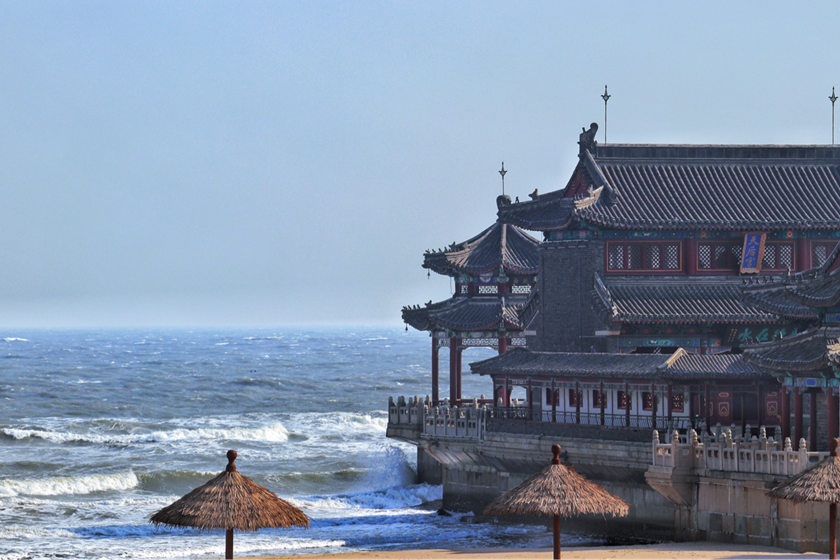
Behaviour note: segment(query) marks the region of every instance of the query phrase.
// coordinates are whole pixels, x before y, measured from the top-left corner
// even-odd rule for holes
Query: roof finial
[[[607,85],[605,84],[604,94],[601,95],[601,97],[604,101],[605,106],[604,110],[605,114],[604,123],[604,144],[608,143],[607,142],[607,102],[611,96],[608,92]]]
[[[237,470],[234,462],[237,457],[237,452],[234,450],[230,450],[226,453],[228,460],[228,464],[226,468],[226,472],[233,472]]]
[[[502,161],[501,169],[498,171],[501,176],[502,184],[502,195],[506,194],[505,193],[504,184],[504,178],[507,171],[509,171],[504,168],[504,162]]]
[[[832,107],[832,130],[831,134],[832,140],[832,145],[836,144],[835,143],[835,128],[834,124],[835,118],[834,119],[835,111],[835,103],[838,98],[835,94],[835,89],[833,85],[832,90],[832,94],[827,98],[831,101]]]
[[[557,465],[561,464],[560,462],[560,458],[559,458],[561,450],[561,446],[558,444],[553,444],[551,449],[552,449],[553,456],[552,463],[553,465]]]

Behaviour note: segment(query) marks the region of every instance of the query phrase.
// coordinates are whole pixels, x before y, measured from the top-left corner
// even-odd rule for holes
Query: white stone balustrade
[[[451,439],[467,439],[477,441],[483,440],[486,429],[486,420],[488,413],[487,405],[480,405],[478,400],[463,401],[461,406],[450,406],[447,399],[438,406],[432,407],[428,395],[423,401],[419,397],[407,398],[400,396],[395,403],[394,399],[389,397],[389,425],[415,428],[419,433],[428,438]]]
[[[749,439],[733,436],[731,428],[722,429],[718,425],[712,435],[704,437],[702,442],[694,430],[689,430],[682,439],[677,431],[672,432],[669,443],[661,443],[658,431],[653,430],[652,460],[654,466],[683,468],[704,471],[712,470],[770,474],[784,476],[797,474],[827,456],[827,452],[808,451],[805,439],[800,439],[798,449],[793,451],[790,438],[785,438],[784,443],[767,438],[764,426],[760,430],[760,434]]]
[[[391,425],[408,425],[421,426],[427,410],[430,404],[430,398],[426,395],[425,400],[421,400],[419,396],[411,397],[407,400],[404,396],[399,396],[396,402],[389,396],[389,416],[388,420]]]

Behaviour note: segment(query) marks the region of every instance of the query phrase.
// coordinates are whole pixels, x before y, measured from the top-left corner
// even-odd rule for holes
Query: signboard
[[[765,243],[766,233],[745,233],[742,251],[742,256],[740,270],[741,273],[760,273]]]

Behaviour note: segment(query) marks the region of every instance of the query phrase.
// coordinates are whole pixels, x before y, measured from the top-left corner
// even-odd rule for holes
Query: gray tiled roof
[[[774,323],[779,317],[752,305],[741,302],[741,281],[734,282],[719,278],[684,278],[672,277],[653,279],[602,279],[595,275],[595,303],[606,316],[608,320],[634,324],[689,324],[704,322],[732,324],[755,323]]]
[[[685,380],[696,379],[759,378],[768,377],[770,373],[744,361],[742,355],[692,355],[679,348],[674,354],[627,354],[593,353],[539,352],[522,349],[513,349],[501,355],[486,360],[470,363],[472,372],[484,375],[515,376],[543,376],[581,378],[591,377],[609,379],[662,379]]]
[[[501,217],[525,228],[547,231],[566,228],[572,217],[603,227],[620,229],[735,230],[840,229],[840,147],[824,146],[732,146],[636,145],[611,144],[597,147],[597,154],[585,153],[578,167],[593,190],[588,196],[577,195],[572,206],[556,192],[500,209]]]
[[[450,275],[454,272],[459,272],[472,274],[497,273],[502,269],[508,274],[537,274],[538,262],[537,250],[539,242],[517,227],[501,222],[497,222],[476,236],[464,242],[451,245],[447,249],[436,251],[427,251],[424,256],[423,267],[445,275]]]
[[[521,323],[517,314],[526,301],[526,296],[507,295],[504,304],[499,296],[456,297],[440,302],[423,306],[403,307],[402,314],[403,321],[419,330],[447,329],[457,331],[499,329],[503,322],[506,331],[521,331]]]
[[[836,345],[840,336],[840,329],[829,327],[818,327],[793,336],[767,343],[757,345],[744,349],[744,359],[750,363],[765,369],[781,372],[801,372],[818,370],[828,365],[829,359],[828,355],[830,346]]]

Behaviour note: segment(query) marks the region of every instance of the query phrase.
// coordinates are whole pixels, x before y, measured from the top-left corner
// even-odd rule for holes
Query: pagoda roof
[[[507,295],[503,299],[499,296],[475,296],[471,297],[457,296],[447,300],[435,303],[429,303],[424,306],[405,306],[402,311],[403,320],[417,330],[427,330],[444,329],[456,331],[498,330],[503,324],[506,331],[518,331],[523,328],[518,313],[526,301],[526,297]]]
[[[840,328],[820,326],[803,332],[796,335],[765,343],[745,348],[743,356],[746,361],[762,368],[779,372],[803,372],[819,370],[827,366],[832,360],[840,338]]]
[[[499,217],[527,229],[549,231],[565,229],[575,220],[610,229],[646,230],[726,230],[730,231],[771,230],[823,230],[840,228],[840,147],[827,146],[753,145],[691,145],[609,144],[583,150],[575,173],[565,189],[499,208]]]
[[[747,280],[743,290],[744,300],[784,317],[813,319],[818,317],[816,310],[833,307],[840,304],[840,269],[831,270],[840,258],[840,242],[821,266],[794,274],[780,277],[757,277]]]
[[[464,273],[477,275],[502,271],[509,274],[536,274],[539,266],[537,251],[539,242],[521,229],[501,221],[497,222],[470,239],[461,243],[454,243],[445,249],[436,251],[427,251],[424,255],[423,267],[444,275],[452,275],[458,273]]]
[[[672,354],[639,354],[538,352],[517,348],[497,356],[470,364],[473,373],[485,375],[516,376],[548,376],[555,377],[592,378],[671,379],[678,380],[715,378],[720,379],[769,377],[768,372],[744,361],[741,355],[701,355],[691,354],[680,348]]]
[[[602,280],[596,273],[594,295],[595,307],[611,321],[634,324],[678,324],[711,323],[739,324],[775,323],[778,319],[777,315],[741,301],[741,284],[739,280],[731,281],[721,278],[677,278],[673,277],[650,279],[612,279]]]

